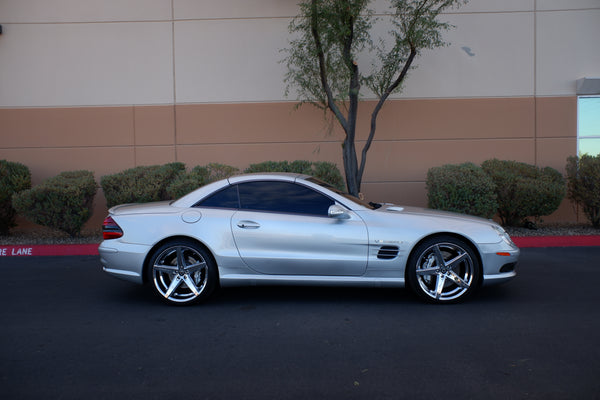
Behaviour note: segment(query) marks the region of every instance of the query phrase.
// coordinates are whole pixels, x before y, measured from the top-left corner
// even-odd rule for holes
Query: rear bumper
[[[104,271],[115,277],[139,284],[143,284],[143,275],[144,263],[146,255],[149,250],[148,246],[123,243],[116,240],[111,240],[102,242],[98,249],[100,256],[100,260]]]

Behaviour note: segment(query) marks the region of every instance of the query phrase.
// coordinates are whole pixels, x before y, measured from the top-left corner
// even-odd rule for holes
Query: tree
[[[284,61],[288,69],[285,78],[288,94],[292,88],[297,91],[301,104],[310,103],[322,109],[329,116],[333,115],[345,132],[343,143],[343,160],[348,192],[356,196],[359,194],[368,152],[375,134],[377,119],[382,107],[391,94],[400,91],[415,58],[425,49],[431,49],[445,45],[441,37],[441,32],[450,28],[450,24],[438,21],[437,17],[446,9],[460,6],[466,0],[390,0],[390,14],[377,19],[369,7],[370,0],[304,0],[300,5],[300,15],[293,19],[289,27],[291,37]],[[359,163],[355,144],[357,118],[361,87],[365,85],[378,99],[371,115],[370,130]],[[375,41],[371,37],[372,30],[376,23],[388,20],[392,30]],[[359,64],[360,57],[372,59],[370,71],[364,75],[361,70],[364,63]]]

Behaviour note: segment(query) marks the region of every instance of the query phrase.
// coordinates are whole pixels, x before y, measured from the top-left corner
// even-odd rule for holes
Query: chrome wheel
[[[410,260],[408,268],[408,278],[411,288],[419,295],[430,301],[437,302],[452,303],[466,298],[477,287],[479,275],[479,266],[477,258],[470,246],[458,239],[450,237],[441,237],[428,240],[417,247]]]
[[[173,242],[158,249],[152,257],[149,270],[150,274],[149,278],[156,293],[163,299],[172,304],[187,304],[195,302],[209,295],[215,283],[214,268],[210,259],[203,249],[191,242]]]

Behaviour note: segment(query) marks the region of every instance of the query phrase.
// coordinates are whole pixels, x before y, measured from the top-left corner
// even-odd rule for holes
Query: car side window
[[[250,210],[287,213],[306,214],[322,216],[327,216],[329,207],[335,202],[326,196],[310,188],[294,183],[288,182],[266,181],[260,181],[258,182],[250,182],[239,184],[239,192],[241,209]]]
[[[233,185],[221,190],[204,199],[197,203],[194,207],[205,207],[218,208],[239,209],[239,201],[237,185]]]

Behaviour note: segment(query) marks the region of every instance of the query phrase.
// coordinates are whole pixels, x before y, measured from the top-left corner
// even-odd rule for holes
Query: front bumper
[[[519,259],[520,251],[516,246],[512,246],[502,242],[497,244],[480,245],[483,268],[483,285],[486,286],[503,283],[512,279],[516,276],[516,267]]]

